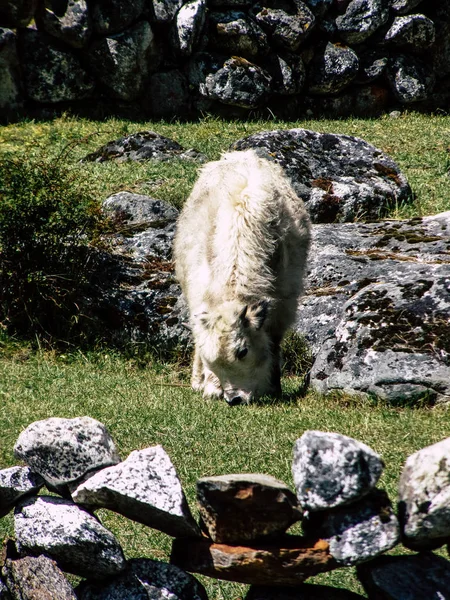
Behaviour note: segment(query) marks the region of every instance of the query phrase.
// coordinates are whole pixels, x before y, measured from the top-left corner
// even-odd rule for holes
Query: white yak
[[[249,403],[253,397],[281,393],[280,374],[280,345],[287,328],[294,322],[299,298],[303,291],[304,276],[310,237],[310,222],[305,208],[279,165],[258,156],[254,150],[227,153],[219,160],[205,165],[179,217],[174,244],[176,274],[188,304],[195,347],[192,375],[192,388],[203,392],[205,397],[224,397],[230,405]]]

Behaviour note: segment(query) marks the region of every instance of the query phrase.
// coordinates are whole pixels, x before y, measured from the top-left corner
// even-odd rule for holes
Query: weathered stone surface
[[[347,506],[333,509],[325,512],[311,513],[302,523],[305,533],[314,534],[328,542],[330,554],[340,566],[351,566],[370,560],[392,548],[400,542],[400,528],[389,499],[384,491],[375,490],[357,502]]]
[[[244,600],[363,600],[363,596],[344,589],[320,585],[306,584],[302,584],[294,588],[278,587],[251,586]]]
[[[16,117],[23,107],[23,88],[16,42],[16,34],[11,30],[0,26],[0,120],[2,121]]]
[[[342,90],[356,77],[359,67],[359,62],[357,54],[350,48],[345,46],[329,42],[323,47],[318,49],[308,67],[308,92],[312,94],[336,94]]]
[[[266,101],[270,92],[271,78],[267,72],[258,66],[242,58],[234,57],[225,62],[222,68],[215,73],[207,76],[204,84],[200,84],[200,92],[205,96],[211,99],[220,101],[222,103],[241,107],[246,109],[258,107]]]
[[[272,93],[279,95],[295,95],[301,92],[304,86],[306,75],[304,64],[301,57],[296,55],[290,55],[287,57],[283,57],[273,54],[265,64],[265,67],[272,79]]]
[[[391,7],[396,13],[400,14],[404,14],[410,11],[424,0],[390,0]]]
[[[421,14],[413,14],[415,15],[400,16],[395,18],[391,26],[385,35],[384,41],[394,46],[415,49],[423,49],[427,48],[433,44],[435,40],[435,27],[433,21],[427,17]]]
[[[262,538],[273,537],[284,533],[288,527],[301,518],[301,512],[294,493],[283,483],[268,475],[254,474],[236,474],[202,478],[197,481],[197,494],[198,506],[202,521],[209,535],[214,542],[228,544],[242,543]]]
[[[64,51],[54,44],[50,36],[30,28],[19,32],[19,46],[26,92],[29,98],[35,101],[45,103],[54,103],[84,99],[91,96],[95,86],[94,78],[85,70],[76,56],[69,52]]]
[[[184,0],[152,0],[152,4],[154,16],[154,19],[159,23],[169,23],[173,20],[178,10],[184,5]]]
[[[80,417],[72,419],[67,419],[54,417],[30,424],[20,435],[14,447],[14,453],[50,484],[56,486],[75,481],[87,473],[118,463],[120,459],[112,439],[104,425],[96,420],[89,417]]]
[[[387,52],[381,50],[369,51],[359,55],[360,64],[358,74],[354,81],[359,84],[366,84],[376,80],[379,78],[385,73],[389,58]]]
[[[211,12],[208,19],[209,25],[209,44],[212,49],[232,56],[242,57],[250,60],[254,59],[260,55],[265,55],[269,48],[266,34],[262,30],[255,22],[253,22],[243,11],[238,11],[216,12]]]
[[[103,162],[107,160],[114,160],[121,162],[132,160],[139,161],[152,159],[160,161],[170,160],[175,158],[180,159],[195,159],[201,162],[205,161],[206,157],[202,154],[192,149],[185,150],[180,144],[153,131],[142,131],[109,142],[94,152],[87,155],[83,160],[88,161]],[[167,220],[169,211],[174,219],[176,217],[172,208],[167,205],[163,208],[163,204],[159,203],[160,210],[165,210]],[[140,208],[138,208],[144,201],[142,196],[142,201],[135,203],[133,202],[134,209],[138,209],[138,213],[133,218],[134,222],[139,219]],[[131,210],[131,203],[129,203],[126,210]],[[153,200],[147,197],[148,201],[153,202]]]
[[[336,24],[337,30],[342,39],[351,44],[355,44],[363,42],[375,32],[380,27],[386,23],[389,17],[389,10],[388,3],[383,0],[351,0],[344,13],[336,18]]]
[[[401,103],[407,104],[426,100],[432,92],[435,82],[434,74],[430,70],[425,64],[414,57],[405,55],[399,55],[389,61],[387,73],[389,84],[394,94]]]
[[[55,497],[39,496],[23,501],[16,509],[14,521],[16,542],[19,553],[35,555],[44,554],[56,561],[59,567],[64,570],[79,576],[100,578],[113,575],[122,571],[126,564],[122,549],[113,534],[103,527],[95,517],[71,502]]]
[[[4,27],[14,29],[20,27],[26,27],[32,19],[38,4],[38,0],[3,0],[0,4],[0,24]]]
[[[126,191],[114,194],[105,200],[102,204],[103,211],[118,224],[128,231],[133,230],[138,231],[143,228],[154,227],[163,227],[168,224],[173,222],[178,216],[178,211],[173,207],[159,200],[154,199],[144,195],[134,194]]]
[[[75,48],[82,48],[87,44],[92,32],[92,24],[86,0],[70,0],[65,3],[61,3],[54,0],[46,0],[40,5],[36,15],[36,19],[39,29],[42,29],[52,36]]]
[[[440,442],[422,449],[408,457],[402,472],[399,485],[399,514],[403,531],[403,544],[413,549],[430,549],[439,547],[450,540],[450,437]]]
[[[335,134],[323,134],[303,129],[292,129],[261,132],[234,142],[231,147],[233,150],[256,149],[269,160],[276,160],[284,169],[297,193],[305,202],[313,222],[353,221],[358,218],[373,220],[380,218],[396,202],[408,201],[411,197],[411,190],[407,181],[394,161],[378,149],[359,138]]]
[[[27,467],[22,467],[18,466],[0,470],[0,518],[8,513],[19,499],[26,495],[35,494],[44,486],[44,479]]]
[[[109,508],[129,518],[164,532],[175,537],[199,536],[200,531],[191,514],[179,479],[170,458],[160,445],[139,451],[133,451],[125,461],[115,466],[104,469],[88,479],[73,491],[72,497],[75,502],[93,508]]]
[[[283,536],[276,545],[261,544],[248,546],[231,546],[223,544],[215,544],[208,540],[174,540],[172,548],[171,562],[184,570],[200,573],[214,578],[260,585],[298,585],[310,576],[336,568],[337,564],[331,556],[329,550],[329,544],[321,540],[314,542],[309,542],[304,538],[296,536]]]
[[[87,582],[81,584],[77,589],[77,600],[207,600],[207,594],[202,585],[192,576],[172,565],[147,559],[133,559],[128,562],[126,571],[106,584],[91,583]]]
[[[184,75],[178,70],[154,73],[150,78],[146,93],[148,110],[154,118],[162,118],[176,115],[180,117],[186,117],[190,109],[190,99],[187,81]]]
[[[137,20],[142,14],[146,5],[145,0],[133,0],[133,3],[126,0],[94,0],[92,8],[92,16],[95,29],[98,34],[107,35],[111,35],[123,31]]]
[[[433,599],[450,600],[450,563],[442,557],[436,556],[431,553],[423,553],[418,555],[408,556],[397,556],[381,557],[357,567],[358,576],[370,598],[382,600],[428,600]]]
[[[205,22],[206,14],[206,0],[191,0],[181,7],[175,17],[171,32],[171,44],[179,56],[191,56],[198,41]]]
[[[369,493],[375,486],[382,472],[384,465],[379,455],[366,445],[349,437],[336,433],[329,433],[318,431],[306,431],[294,444],[292,471],[298,499],[303,509],[310,511],[320,511],[354,502]]]
[[[0,581],[0,600],[76,600],[75,592],[55,562],[49,558],[43,555],[35,557],[31,556],[19,557],[13,543],[8,541],[5,553],[3,567],[0,571],[4,576],[9,592],[2,596],[2,585]]]
[[[1,579],[0,580],[0,600],[11,600],[11,597],[9,593],[8,589]]]
[[[87,53],[87,59],[93,71],[100,82],[107,87],[109,92],[116,98],[124,100],[133,100],[142,92],[150,70],[155,68],[159,60],[157,47],[152,29],[147,21],[142,21],[124,32],[116,35],[102,38],[94,42]]]
[[[290,7],[282,0],[269,0],[258,4],[253,7],[252,12],[257,23],[270,34],[271,41],[274,45],[294,53],[307,38],[315,23],[315,16],[305,3],[299,0],[295,0]]]

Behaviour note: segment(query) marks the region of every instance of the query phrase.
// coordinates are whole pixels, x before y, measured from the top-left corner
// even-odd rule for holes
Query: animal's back
[[[280,301],[296,301],[303,288],[303,277],[309,240],[309,220],[302,202],[296,195],[281,168],[275,163],[261,158],[252,150],[225,154],[220,161],[209,163],[203,168],[179,219],[174,248],[176,270],[191,312],[205,303],[215,305],[228,300],[240,300],[244,303],[267,297]]]

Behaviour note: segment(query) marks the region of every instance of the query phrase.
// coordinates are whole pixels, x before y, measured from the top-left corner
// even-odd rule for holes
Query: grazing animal
[[[299,199],[279,165],[258,156],[254,150],[227,153],[218,161],[205,164],[179,218],[174,244],[176,274],[188,304],[195,347],[192,375],[192,388],[203,392],[205,397],[224,397],[230,405],[249,403],[254,396],[281,394],[280,374],[280,344],[286,330],[295,320],[298,299],[302,292],[306,260],[310,239],[310,223],[303,202]]]

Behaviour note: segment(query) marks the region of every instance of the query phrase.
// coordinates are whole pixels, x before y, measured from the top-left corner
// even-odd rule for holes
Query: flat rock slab
[[[30,424],[20,435],[14,447],[14,454],[21,459],[34,471],[42,476],[50,485],[58,487],[77,480],[87,473],[118,463],[120,459],[113,441],[105,426],[98,421],[89,417],[79,417],[72,419],[67,419],[54,417]]]
[[[310,511],[321,511],[354,502],[370,492],[375,486],[382,472],[384,464],[379,455],[366,445],[352,438],[336,433],[330,433],[318,431],[307,431],[294,443],[292,471],[298,499],[303,509]]]
[[[179,479],[170,458],[160,445],[137,451],[133,451],[125,461],[117,465],[102,470],[83,482],[71,495],[74,501],[92,508],[108,508],[129,518],[164,532],[175,537],[187,537],[200,535],[200,531],[191,514]]]
[[[431,549],[436,548],[450,541],[450,437],[421,450],[408,457],[401,475],[399,485],[399,511],[403,532],[403,544],[413,549]]]
[[[275,587],[251,586],[244,600],[363,600],[363,596],[344,589],[321,585],[303,584],[293,589],[289,589],[284,587]]]
[[[384,491],[376,490],[361,500],[353,504],[319,513],[310,513],[309,517],[303,521],[303,529],[307,535],[317,535],[328,542],[330,554],[340,566],[352,566],[371,559],[389,550],[398,544],[400,539],[400,528],[389,499]]]
[[[295,494],[283,483],[268,475],[256,474],[236,474],[202,478],[197,481],[197,498],[199,511],[204,525],[213,542],[226,544],[241,543],[265,537],[272,537],[284,533],[288,527],[301,518],[302,512],[298,505]]]
[[[232,150],[256,149],[264,157],[279,163],[288,175],[295,190],[305,203],[313,223],[351,222],[358,218],[368,221],[380,219],[394,204],[411,201],[412,193],[406,178],[392,159],[380,150],[359,138],[337,134],[323,134],[304,129],[291,129],[261,132],[234,142],[231,147]]]
[[[8,513],[19,499],[26,495],[35,494],[43,487],[45,483],[42,477],[34,472],[28,467],[23,467],[17,466],[6,469],[0,471],[0,518]]]
[[[358,576],[370,598],[381,600],[450,600],[450,562],[443,558],[429,553],[423,553],[418,555],[406,556],[381,557],[358,567]]]
[[[125,191],[114,194],[102,202],[102,210],[116,222],[120,230],[130,231],[137,231],[143,228],[155,228],[159,229],[174,221],[178,215],[177,209],[159,200],[143,195],[130,193]]]
[[[77,600],[74,590],[54,561],[44,555],[34,556],[19,557],[13,543],[9,541],[4,550],[3,567],[0,571],[6,581],[5,592],[7,587],[8,595],[2,596],[2,587],[0,583],[0,598],[27,600]]]
[[[204,155],[193,149],[186,150],[179,144],[172,140],[152,131],[143,131],[109,142],[94,152],[87,155],[82,161],[103,162],[109,160],[114,160],[118,162],[130,161],[140,161],[152,159],[162,161],[175,159],[194,160],[205,163],[206,159]]]
[[[20,554],[45,555],[56,561],[61,569],[82,577],[94,577],[101,578],[117,574],[125,568],[125,559],[121,548],[116,538],[90,513],[69,501],[54,497],[40,496],[23,501],[16,509],[14,523],[17,548]]]
[[[76,589],[78,600],[208,600],[204,587],[191,575],[172,565],[147,559],[133,559],[127,562],[127,568],[123,573],[104,584],[90,583],[83,583]]]
[[[299,536],[285,536],[278,540],[278,544],[253,544],[249,546],[233,546],[222,544],[216,544],[207,539],[201,540],[174,540],[172,548],[171,562],[184,570],[198,573],[219,579],[234,581],[248,584],[296,586],[317,573],[328,571],[336,568],[337,564],[330,554],[328,543],[322,540],[311,542]]]

